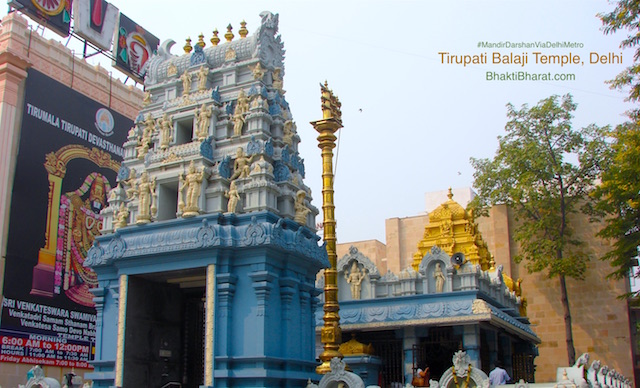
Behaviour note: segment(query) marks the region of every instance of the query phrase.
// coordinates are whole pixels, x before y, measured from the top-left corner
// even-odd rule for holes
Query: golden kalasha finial
[[[186,43],[184,47],[183,48],[185,52],[185,53],[189,54],[192,51],[191,40],[189,36],[186,40]]]
[[[213,46],[217,46],[220,41],[220,37],[219,39],[218,34],[219,33],[217,29],[214,29],[213,33],[213,37],[210,40]]]
[[[493,271],[494,269],[495,271],[495,263],[494,256],[492,253],[490,256],[490,266],[489,270]]]
[[[231,42],[233,40],[234,36],[234,35],[232,32],[232,27],[230,23],[227,27],[227,31],[224,35],[227,41],[227,42]]]
[[[328,84],[326,80],[324,85],[321,84],[321,103],[323,114],[323,119],[335,119],[341,123],[341,104],[339,100],[328,87]]]
[[[447,197],[450,199],[448,200],[452,200],[453,196],[452,189],[453,188],[449,187]]]
[[[246,28],[246,24],[247,24],[244,20],[240,23],[241,27],[238,32],[242,39],[246,38],[246,37],[248,34],[248,29]]]
[[[206,44],[205,44],[204,40],[204,36],[201,32],[199,36],[199,38],[197,44],[198,45],[202,48],[204,48]]]

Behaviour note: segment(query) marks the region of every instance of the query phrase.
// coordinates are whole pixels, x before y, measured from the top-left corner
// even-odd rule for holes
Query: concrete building
[[[27,261],[31,267],[38,261],[38,250],[46,245],[44,229],[47,222],[47,191],[50,187],[44,166],[46,157],[28,146],[29,142],[40,144],[47,142],[47,138],[39,135],[33,138],[23,134],[25,129],[24,120],[34,119],[34,115],[28,115],[28,109],[35,114],[34,108],[28,108],[26,98],[35,92],[52,101],[65,103],[66,98],[80,99],[108,110],[118,123],[124,118],[130,122],[136,116],[142,101],[142,91],[126,85],[110,76],[106,69],[94,66],[77,57],[60,42],[45,39],[29,27],[27,20],[16,13],[9,13],[2,21],[0,28],[0,277],[0,284],[4,281],[4,302],[3,313],[21,312],[11,306],[16,297],[8,295],[17,291],[13,285],[9,288],[7,280],[20,279],[25,288],[25,302],[34,302],[30,306],[47,306],[51,297],[29,296],[31,288],[31,269],[17,273],[12,267],[16,261]],[[43,363],[46,374],[59,380],[72,369],[68,358],[54,356],[46,357],[34,348],[20,347],[12,350],[3,348],[0,364],[0,386],[16,386],[25,382],[27,371],[36,363]],[[12,199],[16,190],[22,193],[22,183],[14,184],[14,178],[43,186],[44,194],[43,200],[27,211],[17,211]],[[17,228],[12,232],[11,221],[16,217],[21,218],[33,227],[30,233],[24,233],[16,239],[27,241],[35,251],[26,259],[8,254],[9,236],[16,236]],[[36,175],[24,175],[16,170],[19,151],[26,155],[31,151]],[[98,147],[97,155],[105,155],[99,146],[86,141],[84,134],[77,130],[83,137],[74,136],[79,146],[86,150]],[[55,86],[55,90],[27,90],[35,79]],[[56,140],[69,136],[69,132],[63,133],[62,126],[56,127],[37,119],[55,131],[49,131]],[[20,341],[20,333],[9,334],[5,331],[2,336],[4,341]],[[79,107],[68,106],[60,111],[71,114]],[[57,118],[75,121],[56,112]],[[83,374],[86,369],[76,367],[76,373]],[[114,129],[126,132],[129,127]],[[21,197],[26,200],[31,199],[28,194]],[[87,342],[87,357],[91,353]],[[61,89],[65,95],[55,94]],[[89,159],[80,158],[90,165]],[[96,111],[86,111],[90,116]],[[115,172],[111,184],[115,184]],[[85,109],[93,109],[84,104]],[[57,333],[47,333],[55,337]]]

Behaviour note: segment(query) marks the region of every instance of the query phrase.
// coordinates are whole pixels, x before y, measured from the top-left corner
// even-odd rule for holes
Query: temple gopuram
[[[208,45],[202,35],[193,45],[188,38],[181,56],[169,53],[174,41],[165,41],[149,62],[145,83],[144,105],[124,145],[125,157],[104,215],[103,235],[97,239],[84,263],[96,272],[99,285],[92,290],[97,311],[97,335],[93,373],[86,374],[95,387],[215,387],[303,386],[309,378],[315,378],[314,315],[318,292],[314,283],[319,270],[328,266],[327,255],[316,234],[315,221],[318,210],[311,204],[312,192],[304,183],[305,174],[304,161],[298,151],[299,138],[283,88],[285,50],[278,31],[278,15],[263,11],[261,24],[251,36],[243,21],[236,40],[230,24],[222,42],[216,30]]]

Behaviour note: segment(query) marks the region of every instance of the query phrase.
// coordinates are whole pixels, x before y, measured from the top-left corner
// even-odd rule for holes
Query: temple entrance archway
[[[125,334],[124,365],[124,386],[149,387],[160,387],[172,383],[179,384],[184,388],[197,388],[203,384],[204,370],[204,329],[205,309],[204,305],[205,287],[205,269],[151,274],[129,277]]]
[[[428,335],[420,340],[419,344],[415,345],[413,349],[414,359],[413,363],[414,373],[419,368],[423,369],[428,366],[431,379],[439,380],[442,375],[451,365],[451,360],[454,353],[462,348],[462,337],[454,333],[454,327],[430,327],[428,331]]]

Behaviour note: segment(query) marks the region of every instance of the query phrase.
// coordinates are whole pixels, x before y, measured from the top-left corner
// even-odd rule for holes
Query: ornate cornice
[[[459,324],[472,322],[489,321],[521,336],[537,342],[540,340],[527,324],[521,322],[485,300],[479,299],[472,293],[468,293],[464,299],[460,299],[460,294],[454,299],[433,298],[432,296],[404,298],[384,298],[378,303],[374,300],[369,300],[365,305],[360,301],[353,303],[342,303],[340,307],[340,325],[344,328],[354,329],[373,328],[385,328],[407,326],[418,324]],[[320,305],[315,314],[316,327],[322,327],[322,311]]]
[[[341,323],[348,324],[379,322],[392,322],[417,319],[436,318],[453,317],[469,315],[473,315],[471,299],[461,301],[422,303],[404,303],[400,302],[383,306],[374,306],[358,308],[353,309],[342,306],[341,311]],[[317,321],[316,324],[322,324]]]
[[[93,267],[109,265],[115,261],[148,255],[158,255],[180,251],[190,251],[199,249],[256,247],[265,246],[278,247],[287,251],[304,255],[313,259],[319,267],[325,268],[329,266],[326,250],[317,243],[319,238],[311,231],[290,220],[268,216],[272,213],[262,212],[245,216],[227,215],[205,215],[187,220],[183,219],[146,226],[144,230],[136,226],[119,229],[116,233],[100,236],[88,253],[85,265]]]

